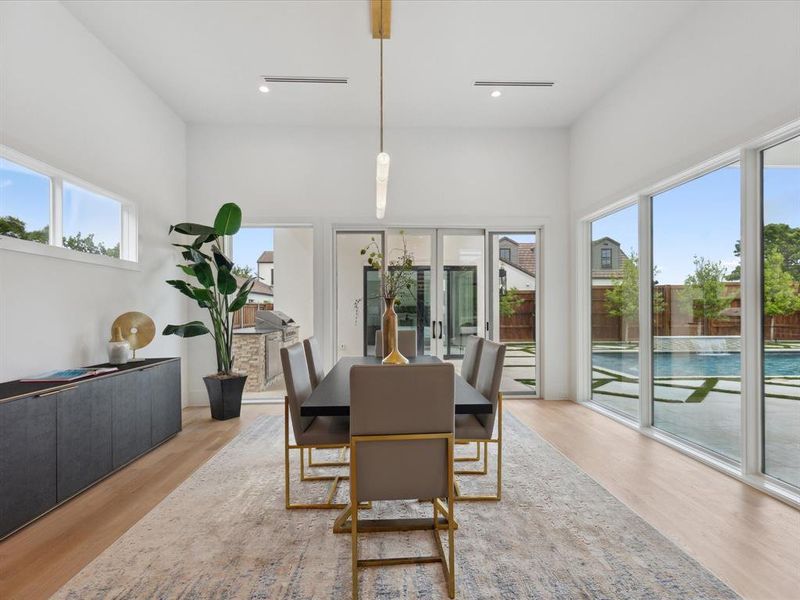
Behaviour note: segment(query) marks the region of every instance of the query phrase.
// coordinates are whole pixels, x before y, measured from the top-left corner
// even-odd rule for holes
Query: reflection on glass
[[[592,222],[591,234],[591,321],[592,343],[592,401],[635,419],[639,416],[639,331],[638,206],[634,205]]]
[[[457,362],[463,357],[466,340],[469,336],[484,334],[481,325],[485,322],[483,285],[484,275],[484,236],[465,233],[443,233],[442,238],[443,273],[442,286],[442,353],[446,359],[451,359]]]
[[[380,305],[379,282],[378,274],[367,265],[367,257],[361,255],[360,250],[369,245],[373,237],[378,245],[382,246],[383,235],[379,232],[338,232],[336,236],[337,346],[337,359],[346,356],[375,356],[375,331],[380,329],[382,309]]]
[[[657,268],[653,278],[653,425],[737,462],[740,458],[741,340],[738,242],[740,234],[740,171],[737,163],[709,173],[653,197],[653,261]]]
[[[121,232],[121,204],[115,200],[89,191],[65,181],[63,187],[63,246],[86,253],[119,257]]]
[[[416,330],[418,354],[431,354],[431,269],[432,235],[428,233],[418,233],[406,230],[401,234],[400,230],[391,230],[387,235],[387,262],[397,259],[402,253],[404,238],[409,252],[413,257],[415,276],[410,290],[403,292],[398,298],[395,305],[395,309],[398,315],[398,330]]]
[[[506,346],[506,351],[501,390],[505,393],[530,394],[536,392],[536,317],[535,313],[537,288],[537,242],[535,233],[498,233],[493,235],[492,244],[493,254],[491,258],[492,296],[491,334],[493,339],[498,340]]]
[[[795,138],[763,151],[763,308],[764,318],[763,363],[764,393],[763,414],[764,436],[764,472],[800,488],[800,138]]]
[[[8,160],[0,157],[0,235],[33,241],[45,244],[49,243],[50,198],[51,191],[49,178]]]

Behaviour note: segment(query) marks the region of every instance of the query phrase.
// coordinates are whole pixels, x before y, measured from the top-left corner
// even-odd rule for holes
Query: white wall
[[[154,317],[159,333],[166,323],[185,319],[186,303],[162,281],[175,276],[175,258],[167,240],[168,224],[185,220],[185,124],[57,2],[4,3],[0,4],[0,139],[1,143],[129,199],[138,206],[140,271],[132,271],[20,253],[0,248],[0,381],[39,371],[105,361],[111,321],[122,312],[138,309]],[[181,356],[183,345],[179,339],[158,336],[141,356]]]
[[[283,228],[279,227],[274,229],[274,267],[275,273],[274,308],[285,313],[299,325],[299,337],[306,338],[314,335],[314,320],[313,301],[314,279],[313,269],[314,261],[313,228]]]
[[[537,129],[387,129],[385,147],[392,157],[389,202],[383,226],[464,226],[506,228],[545,226],[542,276],[544,323],[543,341],[544,391],[547,398],[566,397],[568,386],[568,342],[563,335],[563,326],[569,317],[569,277],[562,264],[569,251],[567,223],[567,134],[565,130]],[[232,199],[242,206],[247,224],[309,223],[315,226],[315,246],[321,249],[315,258],[315,333],[322,338],[328,367],[333,359],[332,334],[335,323],[333,290],[332,225],[378,225],[374,217],[374,167],[377,150],[377,130],[367,129],[189,125],[187,137],[189,215],[192,220],[210,221],[221,203]],[[195,360],[196,353],[207,353],[212,350],[201,343],[189,345],[189,363],[201,367],[190,374],[191,401],[205,402],[201,378],[203,364]]]
[[[634,71],[573,125],[570,141],[570,189],[573,239],[577,234],[579,219],[723,152],[800,117],[800,2],[705,2]],[[579,322],[581,315],[577,314],[569,322]],[[579,336],[576,329],[574,338],[577,349]],[[573,383],[582,375],[575,373]],[[575,280],[573,286],[584,285]]]

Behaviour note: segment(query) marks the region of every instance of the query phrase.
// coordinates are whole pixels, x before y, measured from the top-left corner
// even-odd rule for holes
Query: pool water
[[[653,373],[654,377],[707,376],[739,376],[741,369],[741,353],[665,353],[659,352],[654,354]],[[604,352],[592,352],[593,366],[623,373],[627,375],[639,377],[639,355],[635,352]],[[764,363],[766,376],[800,376],[800,351],[765,352]]]

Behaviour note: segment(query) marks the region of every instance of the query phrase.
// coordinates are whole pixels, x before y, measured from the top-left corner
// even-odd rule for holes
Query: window
[[[506,262],[510,262],[511,260],[511,249],[509,248],[500,248],[499,253],[499,255],[500,259]]]
[[[99,254],[119,258],[120,252],[122,207],[118,201],[90,191],[65,181],[63,185],[63,232],[62,239],[64,247],[91,254]]]
[[[740,461],[741,344],[739,263],[737,245],[740,235],[740,169],[738,162],[711,172],[652,197],[652,240],[654,272],[653,279],[652,333],[653,355],[653,425],[659,428],[734,461]]]
[[[763,325],[763,469],[766,474],[800,488],[800,136],[762,152],[762,204],[763,216],[762,245],[763,291],[762,295]]]
[[[608,247],[604,247],[600,249],[601,269],[608,270],[612,269],[612,249]]]
[[[611,269],[611,247],[600,246],[600,269],[591,272],[592,400],[610,409],[635,419],[639,413],[639,278],[637,249],[638,245],[638,206],[633,205],[596,220],[591,224],[592,247],[606,243],[614,243],[629,250],[619,274],[604,272]],[[593,266],[596,270],[596,255],[593,250]]]
[[[50,178],[4,158],[0,157],[0,234],[6,236],[45,244],[49,243],[51,183]]]
[[[135,211],[133,206],[119,200],[87,183],[80,183],[72,176],[6,148],[0,147],[0,235],[25,241],[21,244],[13,243],[4,244],[4,248],[32,253],[37,246],[26,244],[31,241],[40,244],[34,253],[52,255],[52,251],[41,246],[62,247],[83,253],[135,261],[137,257],[137,240]]]

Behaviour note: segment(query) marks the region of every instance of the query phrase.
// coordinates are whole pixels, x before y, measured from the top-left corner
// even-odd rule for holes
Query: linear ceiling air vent
[[[473,85],[477,87],[551,87],[555,85],[555,82],[549,81],[505,81],[480,80],[474,81]]]
[[[312,77],[290,76],[262,76],[265,83],[304,83],[327,84],[348,84],[348,78],[344,77]]]

